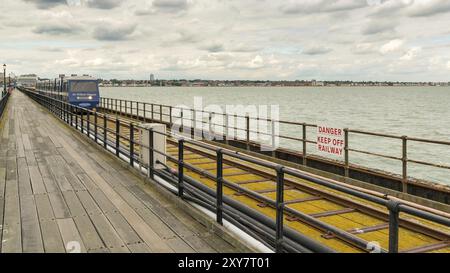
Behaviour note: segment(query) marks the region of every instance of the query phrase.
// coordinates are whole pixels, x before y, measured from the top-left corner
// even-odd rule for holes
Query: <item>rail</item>
[[[255,134],[264,135],[272,138],[276,137],[287,140],[299,142],[301,149],[302,160],[301,164],[307,165],[308,160],[311,156],[308,150],[308,144],[317,144],[317,140],[311,139],[308,134],[308,129],[317,128],[318,125],[301,122],[297,122],[271,119],[265,118],[256,118],[245,115],[231,115],[201,110],[189,109],[167,105],[142,102],[102,97],[100,105],[103,109],[123,113],[144,120],[148,119],[166,123],[170,126],[175,124],[174,119],[178,120],[182,128],[190,124],[200,123],[203,129],[204,124],[209,126],[209,131],[213,136],[218,136],[227,143],[231,139],[236,139],[240,132],[245,137],[237,140],[244,142],[249,150],[252,142],[251,134]],[[349,171],[352,166],[358,166],[350,161],[352,153],[372,156],[380,158],[393,160],[401,162],[401,179],[403,192],[408,192],[409,172],[409,165],[414,164],[436,168],[443,170],[450,170],[450,165],[409,158],[408,148],[411,143],[423,143],[440,145],[450,149],[450,141],[443,141],[374,132],[345,128],[344,131],[344,155],[342,161],[338,160],[339,164],[343,166],[344,170],[344,176],[349,178]],[[401,155],[395,156],[383,153],[378,153],[367,150],[354,148],[350,143],[351,136],[362,135],[380,138],[386,138],[399,141],[401,149]],[[298,132],[301,137],[294,137],[283,134],[278,134],[263,132],[260,131],[256,123],[261,121],[266,122],[273,127],[275,123],[292,127],[289,131]],[[243,127],[238,126],[239,122],[235,122],[234,126],[229,125],[228,121],[230,118],[239,119],[243,119]],[[192,133],[192,138],[199,135],[196,131],[197,127],[195,125],[187,129]],[[225,124],[214,123],[213,121],[218,114],[225,122]],[[216,127],[222,127],[220,134],[214,131]],[[206,122],[204,119],[198,120],[198,115],[206,116]],[[182,113],[190,112],[190,118]],[[178,116],[173,115],[176,112],[180,112]],[[228,134],[231,131],[233,135]]]
[[[358,191],[352,188],[337,184],[321,178],[281,165],[272,163],[234,151],[224,149],[198,141],[169,133],[163,133],[144,128],[140,125],[118,117],[81,108],[53,98],[34,92],[22,89],[21,91],[56,115],[59,119],[78,130],[95,142],[139,170],[154,181],[161,178],[170,183],[167,188],[182,198],[193,202],[215,213],[217,222],[222,225],[224,219],[235,225],[277,252],[334,252],[333,250],[286,226],[283,221],[284,215],[288,213],[294,215],[310,225],[327,230],[332,234],[362,248],[367,248],[367,242],[347,232],[304,213],[294,211],[285,205],[284,192],[286,180],[285,175],[289,175],[343,193],[386,207],[389,212],[389,248],[387,252],[398,253],[399,237],[399,227],[402,219],[400,213],[407,214],[448,227],[450,227],[450,219],[440,215],[419,209],[399,201],[386,199]],[[237,187],[223,177],[223,165],[224,157],[232,158],[254,164],[261,168],[271,169],[276,174],[276,198],[273,200],[244,188],[238,189],[250,196],[261,199],[275,208],[276,212],[275,220],[224,195],[224,187]],[[185,174],[185,170],[191,170],[196,168],[183,160],[187,146],[195,146],[216,154],[216,173],[213,177],[216,182],[216,189],[211,188],[199,182]],[[178,158],[172,156],[164,151],[157,150],[154,145],[153,133],[160,134],[172,139],[178,147]],[[174,162],[178,165],[177,171],[167,166],[162,169],[156,168],[153,158],[155,153],[161,155]],[[138,138],[134,135],[140,130],[148,130],[148,145],[142,144],[142,135]],[[140,157],[144,150],[148,151],[148,164],[143,163]],[[128,134],[124,133],[123,128],[128,128]],[[164,165],[160,161],[155,164]],[[92,116],[94,120],[92,125]]]
[[[6,92],[0,99],[0,118],[1,118],[6,107],[6,105],[8,101],[10,94],[10,92]]]

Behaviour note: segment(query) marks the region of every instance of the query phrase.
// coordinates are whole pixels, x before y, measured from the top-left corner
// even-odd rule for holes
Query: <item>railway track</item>
[[[285,198],[286,212],[284,217],[285,225],[339,252],[371,252],[374,246],[386,250],[389,244],[389,216],[386,208],[365,200],[359,199],[311,182],[287,175],[285,181]],[[276,199],[276,175],[274,171],[260,166],[225,156],[224,161],[224,179],[229,182],[224,188],[225,195],[246,205],[270,217],[275,219],[275,210],[267,201]],[[409,253],[450,253],[450,229],[412,216],[401,214],[399,234],[399,251]],[[184,158],[186,175],[202,183],[211,188],[215,188],[216,162],[214,152],[190,144],[185,146]],[[167,143],[167,153],[174,159],[169,159],[168,166],[174,170],[178,168],[176,159],[178,155],[178,147],[175,139],[168,138]],[[120,128],[120,143],[125,147],[129,147],[130,128],[124,123]],[[329,224],[356,239],[349,240],[324,228],[321,223]],[[115,120],[107,120],[108,139],[116,141]],[[135,129],[134,136],[135,143],[139,143],[139,131]],[[103,126],[104,122],[103,118],[97,118],[98,126]],[[91,130],[95,122],[94,117],[90,116],[90,122]],[[137,120],[121,116],[120,118],[128,122]],[[139,145],[135,145],[135,153],[139,154]],[[356,240],[364,244],[354,243]],[[248,191],[254,193],[249,196]]]

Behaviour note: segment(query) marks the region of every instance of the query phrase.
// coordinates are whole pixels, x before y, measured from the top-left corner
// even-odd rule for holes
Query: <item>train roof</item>
[[[65,76],[64,81],[75,80],[98,80],[98,79],[91,76],[69,76],[71,77],[66,77]]]

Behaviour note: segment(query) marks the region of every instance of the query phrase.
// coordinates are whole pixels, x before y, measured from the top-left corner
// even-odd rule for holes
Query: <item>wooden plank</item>
[[[73,242],[74,242],[79,245],[79,249],[78,249],[80,253],[87,253],[86,248],[84,244],[76,226],[75,223],[72,218],[66,218],[62,219],[58,219],[56,220],[61,234],[66,251],[70,253],[77,250],[75,246],[75,248],[71,248],[72,245],[73,247]]]
[[[150,249],[148,247],[145,243],[137,243],[139,244],[134,244],[126,246],[130,249],[130,251],[133,253],[151,253]]]
[[[116,231],[107,219],[104,214],[91,214],[90,217],[96,229],[103,241],[106,246],[110,252],[123,253],[130,252],[126,246],[123,240],[121,239]]]
[[[55,217],[53,211],[48,195],[44,194],[35,195],[35,200],[41,229],[44,247],[45,252],[50,253],[64,253],[65,249]]]
[[[39,194],[34,196],[37,209],[38,213],[39,221],[51,221],[55,219],[55,217],[51,203],[47,194]]]
[[[73,219],[76,225],[80,235],[87,250],[87,251],[105,248],[105,246],[102,241],[97,231],[92,223],[90,218],[86,215],[82,215],[78,216],[74,216]]]
[[[34,157],[34,152],[31,150],[25,150],[25,154],[26,160],[28,166],[37,166],[37,162],[35,156]]]
[[[81,182],[87,190],[91,190],[98,189],[97,185],[96,185],[88,175],[83,173],[84,174],[81,174],[77,175],[77,177]]]
[[[102,212],[101,210],[92,198],[89,192],[85,191],[77,191],[76,194],[81,203],[85,210],[86,210],[87,214],[91,215],[98,214],[102,214]]]
[[[3,223],[2,246],[2,253],[18,253],[22,252],[21,224],[20,209],[19,197],[18,192],[18,186],[17,181],[13,180],[7,180],[5,187],[5,205]]]
[[[62,193],[68,207],[71,215],[72,217],[79,216],[85,216],[88,214],[87,213],[77,196],[74,191],[64,191]]]
[[[91,192],[93,198],[106,216],[113,226],[114,228],[122,239],[127,245],[130,245],[143,242],[139,236],[122,215],[118,212],[116,207],[111,203],[101,190],[95,190]]]
[[[65,201],[61,192],[52,192],[48,194],[49,200],[53,209],[54,215],[56,219],[70,218],[70,211]]]
[[[18,158],[17,161],[18,169],[18,173],[19,191],[20,195],[29,195],[33,194],[31,184],[31,180],[30,178],[28,166],[26,161],[25,158]]]
[[[28,166],[31,182],[33,194],[42,194],[47,192],[46,189],[44,182],[41,175],[38,167],[36,166]]]
[[[6,167],[7,172],[6,175],[6,180],[9,181],[17,180],[17,162],[15,157],[9,157],[7,158]]]
[[[29,137],[29,135],[27,134],[22,134],[22,139],[23,147],[25,151],[28,150],[32,150],[31,143]]]
[[[23,142],[22,136],[20,135],[18,135],[16,140],[17,142],[16,141],[17,152],[17,156],[18,158],[25,157],[25,152]]]
[[[39,223],[36,208],[35,200],[33,195],[20,195],[21,220],[22,232],[22,245],[24,253],[31,253],[44,252],[40,226]]]
[[[65,172],[64,172],[62,164],[56,159],[56,156],[46,156],[45,159],[47,163],[47,166],[49,166],[52,173],[61,191],[72,191],[73,189],[72,185],[70,184],[65,176]]]
[[[42,236],[44,245],[44,249],[46,253],[65,253],[65,246],[62,239],[59,229],[58,225],[55,219],[54,219],[50,221],[41,221],[40,225],[41,227]]]

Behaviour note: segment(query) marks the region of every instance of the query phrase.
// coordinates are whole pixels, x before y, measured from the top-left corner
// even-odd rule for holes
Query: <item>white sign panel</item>
[[[317,150],[323,153],[332,154],[338,156],[342,156],[344,153],[344,149],[345,145],[344,141],[345,137],[344,130],[341,128],[334,127],[332,126],[318,125],[317,130]]]

